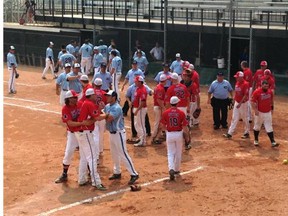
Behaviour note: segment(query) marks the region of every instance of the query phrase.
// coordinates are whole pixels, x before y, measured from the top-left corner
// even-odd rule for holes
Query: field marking
[[[32,84],[20,83],[17,82],[17,85],[27,86],[32,87],[37,87],[51,85],[51,83],[36,84]],[[8,83],[8,81],[4,81],[4,83]]]
[[[37,103],[36,105],[32,105],[29,107],[34,107],[38,106],[49,105],[50,103],[43,102],[39,101],[32,100],[19,98],[5,97],[5,96],[2,98],[9,100],[23,101],[28,102]],[[10,104],[12,104],[11,102]]]
[[[111,196],[126,192],[130,190],[130,187],[122,189],[119,190],[113,191],[112,191],[108,193],[85,199],[86,200],[83,200],[73,203],[60,207],[44,212],[39,214],[39,216],[45,216],[50,215],[59,211],[60,211],[84,204],[91,203],[98,200]],[[142,187],[144,187],[161,182],[167,180],[169,180],[169,177],[165,177],[163,178],[141,184],[139,185]],[[191,170],[190,170],[180,173],[181,177],[183,175],[186,175],[204,169],[204,167],[203,166],[199,166],[195,168]]]

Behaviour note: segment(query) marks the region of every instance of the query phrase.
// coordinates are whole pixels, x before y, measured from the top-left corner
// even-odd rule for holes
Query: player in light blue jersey
[[[77,44],[75,40],[71,40],[70,42],[71,43],[66,46],[66,51],[75,56],[76,58],[76,52],[75,48]]]
[[[169,63],[164,63],[162,64],[163,68],[163,71],[160,71],[156,76],[154,79],[157,83],[158,85],[160,82],[160,77],[162,74],[166,75],[167,80],[166,81],[165,85],[164,86],[165,91],[167,91],[167,90],[172,84],[171,78],[172,74],[169,70]]]
[[[137,61],[138,68],[142,70],[143,71],[146,76],[147,74],[147,67],[149,63],[147,59],[145,58],[147,57],[142,56],[142,54],[141,50],[137,50],[137,57],[134,58],[135,61]]]
[[[180,76],[181,76],[183,70],[182,63],[183,65],[183,60],[181,60],[181,56],[180,53],[177,53],[176,56],[176,60],[173,61],[170,67],[171,72],[175,72],[176,73]]]
[[[76,63],[76,59],[75,56],[69,53],[67,53],[67,52],[65,49],[61,52],[63,53],[59,60],[61,67],[64,67],[65,64],[68,63],[71,65],[75,65],[73,64]]]
[[[16,74],[16,68],[18,67],[15,56],[15,48],[14,46],[10,46],[9,49],[9,51],[7,55],[7,65],[10,76],[9,75],[8,88],[8,93],[11,94],[16,94],[15,82]]]
[[[100,70],[101,63],[105,62],[106,63],[104,60],[104,58],[102,54],[100,52],[99,47],[95,46],[94,49],[94,54],[92,62],[94,70],[94,75],[97,72],[101,71]]]
[[[59,70],[60,64],[60,58],[63,54],[63,50],[67,50],[66,49],[65,45],[61,45],[61,49],[58,54],[57,61],[56,65],[55,66],[54,72],[56,75]],[[62,67],[61,68],[62,70]]]
[[[122,73],[122,60],[118,55],[117,57],[117,52],[114,50],[112,50],[111,53],[112,58],[111,63],[111,68],[110,73],[112,77],[113,82],[112,83],[112,89],[119,95],[120,95],[119,88],[119,83]]]
[[[78,95],[78,100],[80,100],[81,99],[83,95],[82,90],[82,85],[80,81],[80,78],[82,74],[80,71],[81,66],[80,65],[79,63],[75,63],[71,72],[67,74],[67,80],[69,83],[69,90],[74,90]]]
[[[107,44],[106,46],[101,38],[98,43],[99,44],[98,47],[99,51],[102,55],[103,56],[103,60],[107,65],[108,54],[109,53],[108,50]]]
[[[64,70],[58,77],[56,81],[56,95],[60,95],[60,105],[63,106],[65,105],[65,95],[69,89],[69,82],[67,80],[67,73],[68,75],[71,71],[71,64],[66,62]]]
[[[105,62],[104,61],[101,65],[100,71],[94,74],[94,76],[92,80],[92,82],[93,86],[94,86],[96,78],[101,78],[102,82],[102,84],[101,89],[107,92],[112,89],[112,78],[109,72],[106,71],[106,68],[107,66]]]
[[[46,79],[45,75],[49,68],[50,68],[52,74],[55,80],[57,77],[54,72],[54,56],[53,51],[52,49],[54,44],[53,42],[49,42],[49,45],[47,49],[46,50],[46,57],[45,62],[46,60],[46,65],[43,71],[42,75],[42,79]]]
[[[90,71],[92,64],[92,59],[93,49],[90,44],[89,46],[89,41],[90,40],[86,39],[84,44],[81,47],[79,51],[79,53],[81,56],[81,69],[82,73],[86,74],[87,76],[90,72]]]

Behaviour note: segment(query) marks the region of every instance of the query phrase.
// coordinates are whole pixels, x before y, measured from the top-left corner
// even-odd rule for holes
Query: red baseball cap
[[[264,75],[272,75],[271,71],[269,69],[265,69],[267,70],[264,70]]]
[[[242,71],[238,71],[234,76],[235,78],[244,77],[244,73]]]
[[[267,64],[268,66],[267,61],[261,61],[260,66],[267,66]]]
[[[141,76],[136,76],[134,80],[136,82],[137,81],[144,82],[144,78]]]

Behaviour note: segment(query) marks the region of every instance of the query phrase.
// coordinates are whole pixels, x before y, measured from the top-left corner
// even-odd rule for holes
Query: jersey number
[[[178,126],[178,119],[176,118],[170,117],[169,120],[170,127],[174,127]]]

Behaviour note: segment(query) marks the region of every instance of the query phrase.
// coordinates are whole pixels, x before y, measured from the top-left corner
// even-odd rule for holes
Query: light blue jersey
[[[134,82],[133,84],[129,86],[126,92],[125,96],[129,98],[131,98],[131,102],[133,102],[135,98],[135,91],[137,88],[137,87]],[[144,84],[144,88],[145,87],[148,94],[150,95],[152,94],[152,90],[148,85]]]
[[[137,63],[138,68],[142,70],[143,72],[145,70],[145,66],[147,66],[149,64],[146,58],[146,57],[141,56],[140,58],[138,57],[134,58],[134,60],[138,62]]]
[[[116,51],[117,55],[117,56],[121,58],[120,50],[119,52],[117,49],[112,49],[110,52],[108,48],[108,50],[110,55],[109,54],[109,61],[112,59],[112,55],[110,54],[112,50],[113,51]]]
[[[143,57],[146,57],[146,53],[145,52],[141,50],[141,53]],[[133,59],[137,57],[137,51],[135,51],[133,57]]]
[[[180,61],[174,60],[176,61],[173,61],[170,67],[172,73],[173,72],[174,72],[178,74],[179,75],[181,75],[183,70],[182,64],[183,62],[183,60],[178,60]]]
[[[67,75],[65,71],[61,73],[58,77],[56,81],[56,84],[60,85],[62,90],[66,90],[65,91],[69,90],[69,82],[67,80]]]
[[[82,91],[82,86],[79,79],[72,80],[68,81],[68,79],[67,80],[69,83],[69,90],[73,90],[77,93],[83,92]],[[76,75],[73,71],[67,74],[67,78],[70,76],[77,76],[78,74],[77,72]]]
[[[93,59],[93,67],[98,68],[96,67],[100,67],[101,63],[103,63],[104,62],[103,55],[100,53],[96,54],[94,54]]]
[[[114,68],[115,68],[115,73],[121,73],[122,71],[122,60],[119,56],[115,56],[112,60],[111,65],[111,69]]]
[[[233,91],[233,89],[231,85],[227,80],[222,80],[224,81],[220,82],[218,80],[214,80],[216,81],[213,81],[209,88],[208,93],[213,94],[213,98],[214,97],[217,99],[227,99],[229,95],[229,92]]]
[[[143,76],[141,77],[145,78],[145,76],[143,72],[139,69],[137,68],[136,70],[130,69],[127,73],[125,77],[125,79],[128,79],[129,85],[132,85],[134,82],[135,77],[138,76]]]
[[[75,48],[72,44],[68,44],[66,47],[66,51],[72,54],[75,53]]]
[[[101,89],[105,91],[110,89],[111,84],[112,82],[112,78],[110,73],[108,72],[103,73],[101,72],[96,72],[94,75],[92,82],[93,84],[96,78],[101,78],[102,80],[102,84]]]
[[[106,105],[104,109],[104,113],[108,114],[112,116],[113,116],[113,121],[109,122],[106,122],[106,129],[111,132],[122,130],[124,129],[124,119],[122,109],[122,108],[117,102],[111,105],[109,104]]]
[[[70,65],[73,65],[76,60],[75,56],[69,53],[67,53],[63,54],[60,58],[61,64],[61,66],[65,67],[63,66],[67,63],[70,63]]]
[[[7,65],[8,67],[12,67],[13,65],[17,68],[18,65],[17,64],[16,59],[14,54],[9,52],[7,55]]]
[[[99,51],[103,56],[103,57],[107,59],[108,57],[108,49],[106,45],[101,45],[99,46],[98,47]]]
[[[170,87],[172,84],[172,82],[170,78],[172,74],[172,73],[168,71],[169,72],[164,73],[164,71],[162,71],[158,73],[154,79],[159,85],[160,81],[160,76],[163,74],[165,74],[167,78],[167,79],[166,83],[164,87]]]
[[[83,57],[91,57],[91,56],[93,52],[93,48],[88,44],[83,44],[80,49],[79,52],[79,54]]]
[[[46,58],[50,58],[49,59],[51,58],[53,61],[54,57],[52,48],[48,47],[46,50]]]

